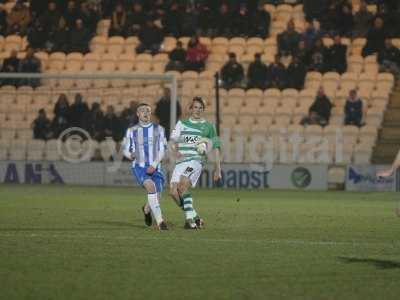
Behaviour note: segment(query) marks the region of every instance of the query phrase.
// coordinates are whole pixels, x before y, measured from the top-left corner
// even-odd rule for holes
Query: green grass
[[[400,219],[393,214],[398,195],[391,193],[298,192],[215,190],[195,190],[194,195],[195,206],[206,221],[207,229],[199,231],[183,231],[183,214],[165,194],[162,207],[171,229],[166,233],[144,227],[140,210],[144,197],[143,191],[138,189],[94,188],[49,186],[20,186],[0,185],[0,299],[231,299],[400,299]]]

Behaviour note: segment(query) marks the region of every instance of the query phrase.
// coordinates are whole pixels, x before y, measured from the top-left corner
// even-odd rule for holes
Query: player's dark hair
[[[204,111],[205,107],[205,103],[203,99],[201,97],[197,96],[193,98],[192,103],[190,107],[191,108],[192,108],[194,103],[197,102],[201,104]]]

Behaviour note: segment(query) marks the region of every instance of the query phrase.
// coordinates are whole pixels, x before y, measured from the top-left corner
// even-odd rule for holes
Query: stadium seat
[[[93,37],[90,43],[90,50],[91,52],[100,53],[105,53],[107,48],[107,37],[99,35]]]
[[[122,53],[125,49],[125,40],[123,37],[119,36],[113,36],[108,39],[107,46],[107,52],[113,54],[118,55]]]

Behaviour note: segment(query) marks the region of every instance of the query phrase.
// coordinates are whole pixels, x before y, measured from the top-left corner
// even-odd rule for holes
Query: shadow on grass
[[[143,225],[137,225],[129,222],[113,221],[90,221],[87,223],[93,224],[102,225],[122,227],[135,228],[141,228],[139,229],[147,228],[147,226]]]
[[[388,260],[373,259],[367,258],[346,257],[338,257],[339,260],[345,263],[361,263],[368,264],[374,266],[378,269],[400,269],[400,262],[399,262]]]
[[[99,227],[87,227],[83,223],[81,227],[64,228],[66,227],[24,227],[4,228],[0,228],[0,232],[60,232],[74,232],[97,231],[113,231],[129,229],[136,228],[141,229],[148,228],[143,225],[137,225],[133,223],[116,221],[89,221],[88,224],[103,225],[102,227],[98,226]]]

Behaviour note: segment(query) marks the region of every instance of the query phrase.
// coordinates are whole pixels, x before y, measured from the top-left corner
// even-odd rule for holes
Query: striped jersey
[[[125,157],[130,157],[133,153],[135,158],[132,164],[142,167],[148,167],[151,165],[157,168],[160,168],[160,163],[165,153],[166,147],[165,129],[161,126],[153,123],[147,125],[139,124],[141,123],[127,129],[123,145],[123,149]]]
[[[207,138],[211,140],[213,145],[213,149],[220,148],[220,140],[216,133],[214,125],[209,122],[205,120],[195,121],[191,119],[179,120],[171,134],[171,139],[177,143],[177,150],[183,155],[177,161],[177,163],[180,163],[193,160],[204,162],[207,158],[207,154],[202,155],[197,151],[196,147],[198,142],[203,138]]]

